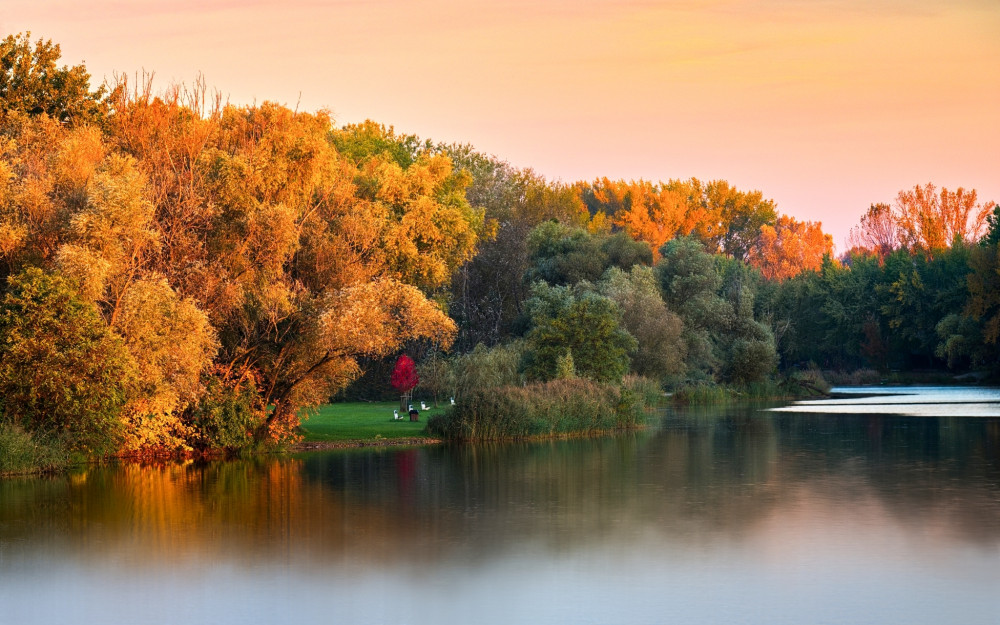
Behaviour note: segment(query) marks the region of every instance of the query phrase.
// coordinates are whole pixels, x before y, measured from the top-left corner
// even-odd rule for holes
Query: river
[[[610,438],[484,445],[348,450],[228,462],[92,467],[59,477],[0,480],[0,624],[68,623],[135,624],[212,623],[488,624],[535,623],[1000,624],[1000,390],[926,388],[868,398],[871,389],[845,389],[840,399],[783,406],[745,405],[664,411],[649,430]]]

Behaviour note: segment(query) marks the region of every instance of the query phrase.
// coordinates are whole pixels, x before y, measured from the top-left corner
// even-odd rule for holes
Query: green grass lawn
[[[320,406],[318,411],[310,413],[301,425],[305,442],[363,440],[422,437],[426,436],[425,429],[428,418],[445,410],[443,405],[438,408],[420,412],[418,423],[407,420],[393,421],[393,410],[398,408],[398,402],[367,403],[363,402],[346,402]]]

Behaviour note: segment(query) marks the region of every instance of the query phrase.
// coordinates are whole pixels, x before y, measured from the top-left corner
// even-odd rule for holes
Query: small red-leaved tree
[[[413,388],[419,383],[419,377],[417,373],[414,361],[408,356],[404,354],[399,357],[390,378],[390,384],[401,393],[400,400],[400,409],[403,413],[407,412],[411,397]]]

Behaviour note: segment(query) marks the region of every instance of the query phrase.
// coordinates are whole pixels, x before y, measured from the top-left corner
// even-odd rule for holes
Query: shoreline
[[[409,437],[405,438],[359,439],[328,441],[302,441],[294,444],[285,449],[284,453],[296,453],[342,449],[382,447],[415,446],[425,446],[445,443],[444,439],[429,437]]]

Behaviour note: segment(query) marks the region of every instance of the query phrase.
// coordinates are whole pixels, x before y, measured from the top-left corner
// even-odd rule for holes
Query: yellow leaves
[[[24,225],[6,222],[0,222],[0,256],[7,258],[11,256],[23,246],[27,233],[27,229]]]
[[[181,299],[161,277],[133,282],[123,297],[113,329],[122,337],[136,364],[139,382],[139,393],[128,405],[128,450],[149,446],[177,447],[187,434],[179,418],[180,413],[203,393],[201,374],[207,371],[218,348],[218,341],[206,315],[189,300]]]
[[[122,271],[137,261],[157,244],[158,236],[151,227],[154,206],[146,197],[146,181],[144,175],[137,169],[133,158],[119,155],[112,155],[106,159],[88,186],[87,206],[73,218],[71,227],[77,241],[95,251],[112,265],[112,271]]]
[[[151,277],[133,283],[122,299],[120,312],[113,329],[121,335],[134,356],[143,379],[168,383],[177,402],[186,403],[196,399],[201,389],[199,377],[209,366],[217,348],[215,333],[206,316],[191,300],[180,298],[163,278]]]
[[[59,145],[54,161],[55,183],[70,192],[84,190],[97,169],[98,165],[104,158],[107,150],[103,143],[100,131],[96,128],[90,127],[81,127],[75,129],[68,134]]]
[[[329,296],[320,320],[322,340],[329,351],[353,358],[361,356],[372,357],[384,356],[393,352],[407,340],[428,339],[445,348],[450,347],[457,329],[453,321],[433,302],[429,300],[416,288],[390,279],[380,279],[341,290]]]
[[[362,211],[375,219],[381,231],[380,256],[386,266],[381,273],[427,288],[436,288],[446,284],[457,267],[473,256],[480,231],[485,231],[483,211],[473,211],[461,193],[456,193],[467,178],[463,173],[458,179],[452,172],[450,159],[444,155],[422,156],[405,170],[386,154],[365,161],[359,173],[359,192],[370,199],[368,207],[361,201],[350,212]],[[340,230],[350,241],[351,231]],[[356,233],[364,235],[366,230],[362,229]]]
[[[62,273],[75,279],[78,283],[81,298],[89,302],[95,302],[101,300],[104,296],[109,276],[112,270],[112,263],[88,247],[71,244],[63,244],[57,252],[55,259],[56,265]]]

